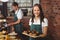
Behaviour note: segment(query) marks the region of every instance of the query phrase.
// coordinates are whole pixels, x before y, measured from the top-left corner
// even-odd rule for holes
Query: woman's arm
[[[43,34],[39,35],[41,37],[46,37],[47,35],[47,33],[48,27],[43,27]]]
[[[15,24],[19,24],[20,23],[22,18],[23,18],[23,13],[20,8],[18,12],[16,15],[18,20],[15,22],[8,24],[8,26],[15,25]]]
[[[21,19],[19,19],[15,22],[9,23],[8,26],[12,26],[16,24],[19,24],[21,21]]]

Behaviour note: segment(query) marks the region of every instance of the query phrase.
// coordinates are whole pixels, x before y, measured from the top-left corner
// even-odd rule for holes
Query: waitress
[[[18,3],[14,2],[12,4],[12,8],[14,11],[15,12],[13,18],[14,16],[14,22],[8,24],[8,26],[14,26],[15,32],[19,35],[21,36],[23,30],[23,26],[21,22],[22,16],[23,18],[23,14],[21,10],[21,9],[18,8]]]
[[[40,37],[35,37],[33,36],[28,39],[31,40],[45,40],[45,38],[47,35],[48,22],[47,18],[45,18],[40,4],[36,4],[33,6],[33,10],[32,17],[29,22],[30,27],[30,31],[34,30],[38,32],[40,34],[38,36]]]

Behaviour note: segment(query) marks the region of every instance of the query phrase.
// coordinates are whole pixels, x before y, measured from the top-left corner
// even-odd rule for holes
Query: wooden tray
[[[23,34],[30,37],[34,38],[41,37],[39,36],[33,36],[26,33],[21,33]]]

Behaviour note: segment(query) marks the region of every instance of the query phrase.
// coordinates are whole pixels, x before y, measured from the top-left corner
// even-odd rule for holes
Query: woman
[[[44,18],[44,15],[40,4],[36,4],[33,6],[33,10],[32,17],[29,22],[30,27],[30,31],[34,30],[38,32],[40,34],[37,36],[40,36],[35,38],[34,36],[33,36],[28,39],[31,40],[45,40],[45,38],[47,35],[47,30],[48,22],[47,18]]]
[[[14,18],[14,22],[8,24],[8,26],[14,26],[15,31],[21,38],[22,36],[23,26],[21,20],[23,16],[23,14],[21,10],[21,9],[18,8],[18,3],[14,2],[12,4],[12,8],[14,11],[15,12],[13,16]]]

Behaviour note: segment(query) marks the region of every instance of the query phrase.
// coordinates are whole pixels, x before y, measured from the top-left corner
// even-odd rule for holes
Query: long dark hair
[[[44,23],[44,14],[42,8],[40,4],[36,4],[32,7],[34,8],[36,5],[40,10],[40,22],[42,22],[43,21]],[[33,24],[34,20],[34,16],[35,17],[33,13],[33,9],[32,12],[32,20],[31,20]]]

